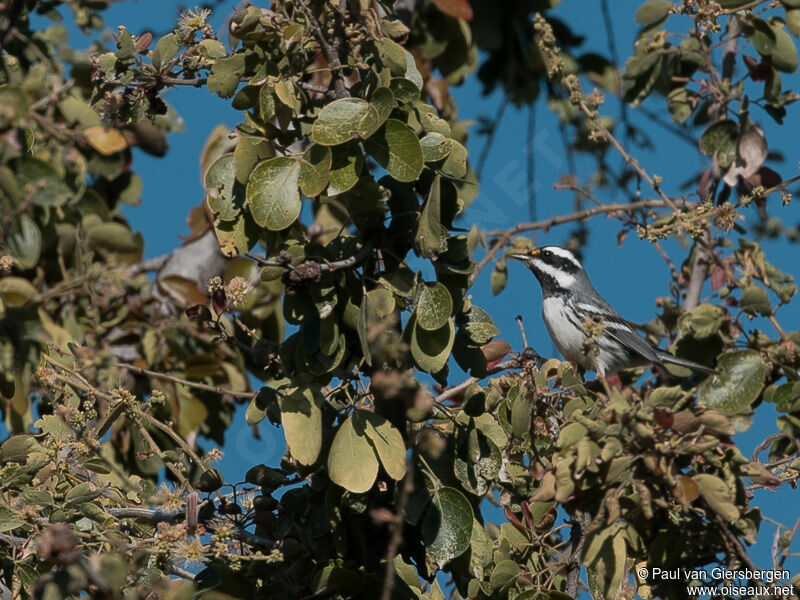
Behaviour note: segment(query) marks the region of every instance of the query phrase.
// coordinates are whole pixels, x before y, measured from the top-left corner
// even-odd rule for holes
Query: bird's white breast
[[[586,359],[581,351],[585,338],[584,330],[575,326],[567,317],[565,304],[561,297],[554,296],[543,299],[543,319],[548,332],[556,347],[565,359],[583,365]]]

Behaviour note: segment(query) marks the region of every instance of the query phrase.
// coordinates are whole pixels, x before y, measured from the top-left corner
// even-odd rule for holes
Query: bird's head
[[[557,246],[543,246],[524,253],[516,253],[508,255],[508,257],[525,263],[538,279],[545,293],[570,289],[587,276],[581,264],[571,251]]]

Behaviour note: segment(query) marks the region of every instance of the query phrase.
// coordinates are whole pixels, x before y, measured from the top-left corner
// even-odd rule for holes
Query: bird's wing
[[[656,349],[646,340],[634,331],[630,324],[623,318],[606,302],[599,296],[592,298],[578,294],[576,298],[577,307],[589,317],[596,316],[600,318],[600,322],[605,326],[604,332],[625,347],[652,363],[661,364],[661,359]]]

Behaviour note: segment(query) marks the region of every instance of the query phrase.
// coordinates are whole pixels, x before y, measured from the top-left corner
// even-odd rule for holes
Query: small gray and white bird
[[[639,366],[673,364],[710,374],[717,374],[714,370],[694,362],[679,358],[652,345],[635,331],[596,291],[579,261],[569,250],[555,246],[544,246],[525,253],[512,254],[508,257],[524,262],[537,278],[541,286],[543,295],[543,320],[553,342],[564,358],[577,364],[587,370],[597,371],[601,375]],[[594,356],[587,354],[585,345],[587,334],[583,324],[592,321],[599,325],[597,334],[593,336],[596,350]]]

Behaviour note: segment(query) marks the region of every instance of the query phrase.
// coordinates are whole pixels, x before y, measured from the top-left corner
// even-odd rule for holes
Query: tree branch
[[[155,378],[170,381],[174,383],[197,389],[213,392],[222,395],[226,395],[238,398],[250,399],[258,396],[257,392],[247,391],[240,392],[217,386],[213,386],[197,382],[195,382],[165,373],[150,370],[126,363],[116,363],[116,367],[127,369],[135,372],[141,375],[146,375]]]
[[[310,8],[306,5],[305,0],[298,0],[294,4],[299,7],[306,17],[321,48],[331,68],[331,72],[334,85],[334,93],[336,98],[341,98],[348,97],[349,93],[338,69],[342,66],[337,50],[328,40],[322,27]]]
[[[648,208],[662,208],[671,207],[674,203],[656,199],[633,202],[604,205],[594,207],[566,215],[555,216],[548,219],[532,222],[518,224],[510,229],[502,230],[491,230],[484,233],[488,237],[499,237],[476,267],[470,277],[470,283],[474,282],[481,270],[493,259],[500,249],[504,247],[513,236],[523,232],[537,230],[547,231],[554,226],[576,221],[581,221],[598,215],[619,212],[628,212]]]
[[[415,465],[413,452],[407,464],[407,470],[403,482],[403,486],[396,507],[396,514],[395,519],[391,526],[392,528],[392,534],[387,548],[386,557],[385,578],[380,600],[390,600],[394,584],[395,575],[394,562],[397,553],[402,540],[403,525],[405,521],[405,513],[409,498],[414,489],[414,475]]]

